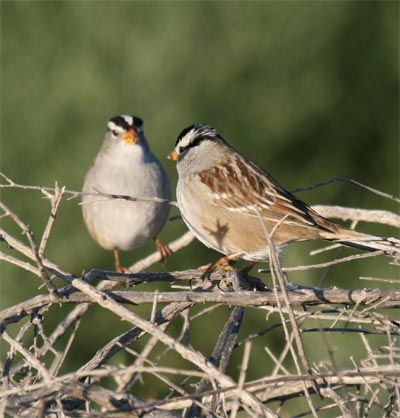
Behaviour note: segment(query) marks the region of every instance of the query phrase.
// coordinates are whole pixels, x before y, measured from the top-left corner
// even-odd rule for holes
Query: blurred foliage
[[[239,2],[63,2],[21,2],[1,1],[1,170],[18,183],[53,186],[55,182],[80,191],[83,178],[102,141],[107,119],[121,113],[132,113],[144,118],[147,137],[156,155],[163,161],[181,130],[193,122],[204,122],[215,126],[227,140],[274,175],[288,189],[309,185],[336,176],[351,177],[389,193],[397,194],[399,190],[399,44],[399,2]],[[62,203],[47,252],[50,258],[75,274],[94,267],[113,268],[113,257],[92,242],[83,224],[77,199]],[[330,204],[397,210],[394,204],[348,184],[336,184],[298,195],[309,203]],[[49,214],[49,204],[37,192],[2,190],[2,199],[40,236]],[[28,274],[3,263],[1,268],[2,306],[8,306],[38,293],[38,280]],[[197,242],[171,258],[169,269],[173,270],[196,266],[216,259],[217,255]],[[87,345],[88,356],[101,344],[126,327],[106,314],[97,312],[103,326],[101,335],[87,324],[93,346]],[[348,279],[360,275],[370,275],[375,262],[335,268],[333,276],[347,281],[326,284],[360,288],[364,283]],[[316,262],[307,254],[308,244],[295,245],[284,258],[287,264]],[[169,223],[161,236],[168,241],[180,235],[186,229],[180,220]],[[126,264],[131,263],[154,249],[150,243],[134,253],[124,255]],[[309,273],[298,279],[316,285],[321,272]],[[198,342],[211,348],[219,327],[208,338]],[[165,161],[172,183],[176,183],[175,166]],[[385,227],[372,231],[384,235]],[[2,225],[12,228],[7,220]]]

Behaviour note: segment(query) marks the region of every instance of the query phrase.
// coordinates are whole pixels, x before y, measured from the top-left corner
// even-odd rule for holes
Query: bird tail
[[[380,237],[362,233],[348,229],[342,228],[333,237],[326,236],[325,239],[347,246],[367,251],[383,251],[384,255],[394,258],[400,258],[400,240],[393,237]]]

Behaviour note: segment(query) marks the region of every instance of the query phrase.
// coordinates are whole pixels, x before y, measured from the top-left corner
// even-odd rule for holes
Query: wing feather
[[[255,210],[256,205],[264,220],[277,222],[286,216],[284,223],[305,227],[307,226],[332,231],[333,224],[319,215],[308,206],[282,187],[274,178],[252,162],[239,154],[234,157],[198,174],[201,182],[208,187],[215,205],[222,205],[228,210],[235,212],[242,212],[252,216],[258,216]]]

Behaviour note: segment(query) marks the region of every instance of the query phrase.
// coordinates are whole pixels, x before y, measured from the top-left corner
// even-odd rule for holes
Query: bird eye
[[[179,146],[178,151],[179,155],[180,154],[184,151],[184,147],[183,146]]]
[[[112,135],[116,137],[117,135],[118,137],[118,132],[115,130],[110,131],[112,132]]]

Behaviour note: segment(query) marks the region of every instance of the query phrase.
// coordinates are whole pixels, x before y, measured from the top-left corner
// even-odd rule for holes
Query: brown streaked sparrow
[[[169,211],[169,204],[144,201],[131,201],[119,199],[111,199],[94,195],[99,192],[117,195],[126,195],[139,198],[158,198],[170,200],[170,186],[168,176],[164,168],[151,151],[144,135],[143,121],[139,117],[128,115],[121,115],[112,118],[108,123],[104,141],[95,159],[84,180],[82,204],[84,221],[92,238],[104,249],[114,251],[116,270],[120,272],[127,271],[120,265],[119,250],[128,251],[135,249],[150,239],[154,239],[163,259],[167,258],[169,250],[160,240],[156,238],[166,222]]]
[[[267,232],[278,249],[291,242],[321,239],[370,251],[382,250],[387,256],[400,257],[400,241],[394,238],[375,237],[345,228],[324,218],[281,186],[272,176],[237,151],[224,140],[212,126],[196,124],[186,128],[180,133],[173,151],[169,154],[168,158],[177,161],[178,181],[176,194],[179,208],[184,221],[197,238],[208,247],[234,258],[241,258],[251,261],[267,261],[269,254]]]

